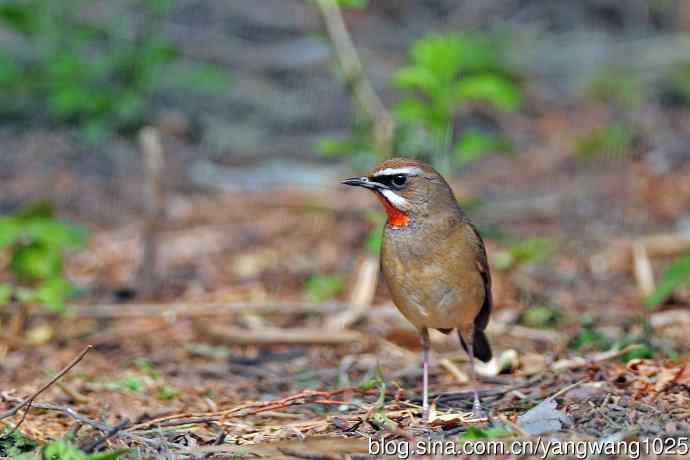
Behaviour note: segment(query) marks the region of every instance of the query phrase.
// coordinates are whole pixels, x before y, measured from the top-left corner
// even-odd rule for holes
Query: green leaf
[[[21,71],[15,60],[15,58],[4,50],[0,50],[0,84],[4,85],[11,86],[18,82],[21,78]]]
[[[440,88],[440,81],[429,68],[420,66],[408,66],[400,69],[396,72],[393,81],[398,88],[405,89],[419,89],[428,93],[432,93]]]
[[[220,94],[228,91],[232,83],[232,79],[225,69],[215,65],[200,63],[195,63],[182,66],[175,66],[175,72],[168,75],[168,83],[173,86],[200,92],[215,94]]]
[[[35,289],[36,299],[48,307],[50,311],[57,313],[64,313],[66,310],[65,299],[74,294],[76,290],[70,282],[62,278],[58,278],[56,277],[43,282]]]
[[[590,159],[599,155],[606,154],[616,156],[620,156],[628,152],[630,147],[634,140],[634,134],[632,130],[623,124],[618,123],[613,125],[597,129],[593,131],[589,134],[578,139],[576,143],[575,150],[576,155],[584,159]]]
[[[368,6],[368,0],[337,0],[337,3],[341,8],[346,9],[365,10]]]
[[[4,283],[0,283],[0,308],[8,304],[12,298],[13,288],[10,284]]]
[[[509,151],[510,147],[508,142],[499,138],[474,131],[470,131],[462,134],[454,149],[454,158],[457,164],[461,166],[467,164],[476,160],[488,153],[497,152],[504,152]]]
[[[422,123],[432,119],[431,107],[427,104],[415,98],[409,97],[401,99],[399,103],[393,109],[395,114],[399,121],[415,123]]]
[[[313,303],[321,303],[330,299],[340,294],[344,288],[344,284],[341,278],[335,275],[312,275],[306,282],[305,290],[308,297]]]
[[[506,78],[493,74],[482,74],[463,78],[457,83],[456,90],[456,97],[458,102],[471,101],[485,102],[505,111],[514,111],[519,105],[521,101],[521,95],[520,91],[516,85]]]
[[[161,401],[167,401],[175,399],[183,393],[179,390],[166,385],[159,387],[156,393],[155,398]]]
[[[448,34],[444,35],[431,35],[420,40],[415,43],[412,50],[412,58],[413,62],[430,70],[440,79],[444,81],[451,81],[457,78],[460,73],[468,74],[497,69],[498,57],[498,48],[489,39],[479,36],[464,34]]]
[[[676,288],[683,284],[690,285],[690,253],[675,260],[666,270],[662,276],[654,292],[646,300],[645,305],[649,308],[654,308],[664,303],[673,293]]]
[[[32,240],[34,241],[61,248],[77,248],[84,245],[88,236],[88,232],[84,227],[70,223],[58,221],[53,219],[41,218],[43,219],[33,219],[27,223],[25,230]]]
[[[19,278],[26,281],[31,281],[58,277],[62,272],[63,265],[62,254],[59,248],[39,242],[33,242],[33,243],[16,248],[11,257],[10,262],[10,270]]]
[[[24,437],[19,431],[15,431],[11,434],[8,435],[9,428],[5,428],[0,434],[0,457],[17,458],[21,455],[34,451],[37,447],[36,442],[31,439]]]
[[[625,363],[626,363],[634,359],[650,359],[654,357],[655,351],[653,347],[647,343],[639,343],[635,348],[626,353],[622,355],[620,359]]]
[[[20,238],[22,233],[20,220],[15,217],[9,216],[0,216],[0,248],[15,244]]]
[[[554,247],[552,240],[541,238],[529,238],[515,242],[506,250],[497,252],[494,257],[494,262],[497,267],[504,269],[514,267],[520,264],[531,264],[540,263],[547,259],[552,254]]]
[[[110,451],[94,453],[88,456],[88,460],[115,460],[124,455],[130,452],[130,449],[121,448]]]
[[[583,326],[579,333],[570,341],[570,347],[575,350],[584,350],[582,349],[598,350],[602,351],[610,349],[612,345],[612,342],[610,338],[604,334],[596,330],[589,326]]]
[[[480,428],[475,426],[471,426],[460,436],[460,440],[465,441],[484,439],[492,439],[504,437],[512,435],[512,432],[505,427],[500,425],[488,428]]]
[[[13,28],[20,33],[28,35],[36,30],[38,16],[30,3],[24,4],[20,2],[5,2],[0,5],[0,20]]]
[[[13,215],[17,218],[25,221],[38,218],[53,218],[55,215],[55,206],[51,201],[45,200],[40,200],[27,205]]]
[[[89,454],[81,450],[70,442],[65,440],[58,440],[48,444],[42,449],[41,456],[42,460],[115,460],[121,456],[129,452],[129,449],[117,449],[112,451],[100,452]]]
[[[552,327],[556,325],[562,316],[560,312],[553,307],[543,306],[537,306],[531,307],[524,312],[522,314],[520,319],[523,324],[529,327],[538,328],[543,328]]]
[[[122,390],[126,390],[138,393],[142,392],[144,388],[144,382],[141,378],[134,376],[126,378],[113,382],[109,382],[105,384],[105,389],[113,391]]]

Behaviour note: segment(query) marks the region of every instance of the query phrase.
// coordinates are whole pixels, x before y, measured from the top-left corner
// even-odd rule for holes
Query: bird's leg
[[[420,330],[423,353],[423,395],[422,399],[423,411],[423,419],[426,424],[429,420],[429,416],[428,385],[429,350],[430,344],[428,331],[425,327]]]
[[[470,333],[465,336],[469,336],[470,340],[463,340],[463,333],[458,329],[458,333],[462,342],[467,345],[467,351],[469,358],[471,377],[473,388],[473,394],[474,398],[473,402],[472,413],[473,418],[486,418],[486,415],[481,406],[478,390],[478,378],[475,370],[474,349],[474,333],[473,329],[468,332]]]

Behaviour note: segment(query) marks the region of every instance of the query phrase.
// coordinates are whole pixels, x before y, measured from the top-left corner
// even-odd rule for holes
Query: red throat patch
[[[384,207],[388,217],[387,223],[393,228],[400,228],[406,226],[409,222],[409,218],[407,214],[400,210],[396,208],[384,197],[380,194],[376,193],[377,198],[380,200]]]

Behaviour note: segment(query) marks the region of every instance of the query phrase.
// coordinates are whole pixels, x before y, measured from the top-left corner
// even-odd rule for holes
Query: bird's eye
[[[407,181],[407,176],[403,175],[394,175],[392,179],[392,184],[397,187],[401,187],[405,185]]]

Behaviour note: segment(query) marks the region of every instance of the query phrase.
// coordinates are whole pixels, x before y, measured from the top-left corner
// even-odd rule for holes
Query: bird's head
[[[411,220],[419,221],[431,215],[440,213],[447,209],[457,210],[457,205],[452,191],[446,181],[433,167],[419,160],[397,158],[384,161],[378,165],[366,176],[349,178],[341,182],[346,185],[363,187],[372,190],[377,196],[383,205],[388,215],[388,223],[391,227],[398,228],[407,226]]]

